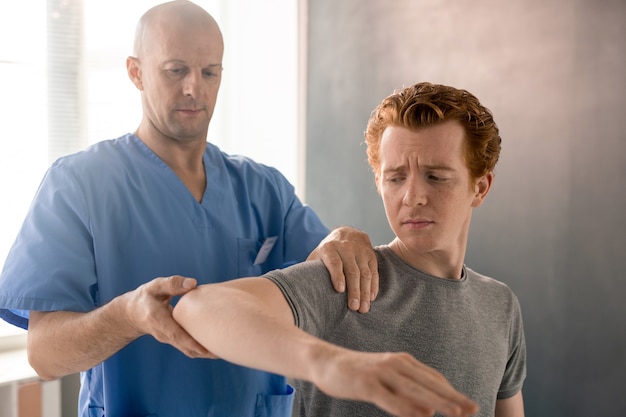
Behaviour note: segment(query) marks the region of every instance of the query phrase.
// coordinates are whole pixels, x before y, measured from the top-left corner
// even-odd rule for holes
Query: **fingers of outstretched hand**
[[[477,411],[476,405],[469,399],[455,390],[445,378],[440,373],[416,360],[410,355],[405,353],[367,354],[360,352],[361,357],[353,362],[340,366],[340,375],[335,375],[332,389],[337,389],[336,393],[329,394],[358,400],[372,402],[380,408],[394,415],[402,417],[430,417],[436,412],[452,417],[468,417]],[[344,381],[339,387],[336,383],[337,379]]]
[[[381,383],[390,395],[381,395],[381,406],[390,407],[398,407],[393,412],[400,416],[430,416],[436,411],[450,417],[468,417],[476,412],[478,408],[474,402],[454,389],[442,374],[418,361],[408,354],[394,354],[384,366],[392,369],[385,371],[380,370],[376,372],[381,376]]]

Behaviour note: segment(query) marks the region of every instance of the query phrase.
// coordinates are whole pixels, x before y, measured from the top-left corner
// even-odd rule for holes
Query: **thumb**
[[[167,285],[172,294],[182,294],[187,292],[193,289],[197,286],[197,280],[193,278],[186,277],[175,275],[177,276],[172,276],[167,279]]]

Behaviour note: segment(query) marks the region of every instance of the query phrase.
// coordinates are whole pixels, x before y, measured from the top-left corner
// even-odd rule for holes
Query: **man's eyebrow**
[[[435,164],[433,165],[421,165],[420,168],[422,169],[434,171],[442,171],[453,172],[457,170],[450,166],[442,164]],[[404,171],[407,169],[402,165],[398,165],[400,166],[390,167],[383,170],[383,173],[395,173]]]
[[[387,168],[382,171],[383,174],[391,174],[400,172],[405,171],[405,167],[401,165],[400,166],[392,167]]]
[[[456,169],[450,166],[441,164],[437,164],[439,165],[424,165],[422,166],[424,169],[440,171],[448,171],[453,172],[451,171],[456,171]]]
[[[187,64],[184,60],[178,59],[172,59],[165,61],[164,64],[168,64],[172,63],[176,64],[187,65]],[[215,63],[211,64],[209,64],[205,67],[207,68],[211,68],[216,67],[222,68],[222,63]]]

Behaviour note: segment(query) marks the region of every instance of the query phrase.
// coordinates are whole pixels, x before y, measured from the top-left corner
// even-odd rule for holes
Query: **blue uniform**
[[[7,259],[0,280],[0,316],[10,322],[26,328],[29,311],[90,311],[156,277],[179,275],[197,278],[199,284],[228,280],[244,276],[256,276],[289,263],[303,261],[328,232],[314,212],[297,198],[293,188],[279,172],[243,157],[226,155],[209,143],[203,157],[207,181],[206,190],[200,204],[170,168],[137,137],[130,134],[115,140],[100,142],[83,151],[56,161],[47,172]],[[155,416],[290,416],[292,401],[291,389],[283,377],[230,364],[220,360],[190,359],[170,345],[160,343],[150,336],[142,336],[98,366],[81,374],[80,417]]]

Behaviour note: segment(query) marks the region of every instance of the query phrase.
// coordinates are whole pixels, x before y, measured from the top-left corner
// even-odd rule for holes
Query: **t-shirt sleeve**
[[[332,286],[329,273],[322,261],[308,261],[283,269],[270,272],[264,276],[273,281],[281,290],[292,310],[297,326],[306,332],[322,339],[326,339],[328,334],[332,333],[337,325],[344,318],[348,311],[345,293],[337,293]]]
[[[24,328],[27,324],[27,311],[33,310],[42,311],[66,310],[71,311],[87,311],[95,307],[96,300],[96,284],[94,255],[87,208],[79,183],[69,169],[57,163],[48,170],[36,194],[22,226],[5,262],[4,268],[0,277],[0,317]]]
[[[501,385],[497,395],[497,399],[503,399],[510,398],[522,389],[523,383],[526,376],[526,349],[522,317],[520,305],[518,299],[513,295],[510,333],[509,340],[509,356]]]

